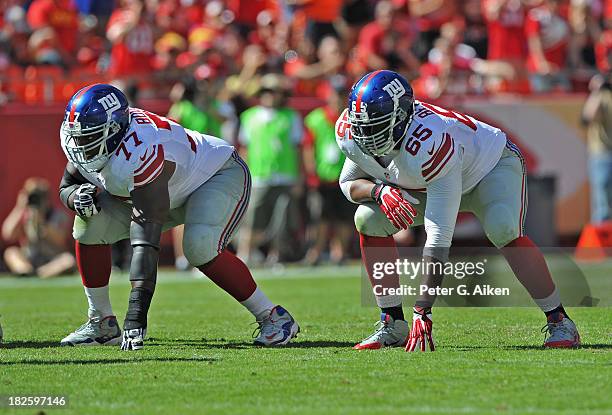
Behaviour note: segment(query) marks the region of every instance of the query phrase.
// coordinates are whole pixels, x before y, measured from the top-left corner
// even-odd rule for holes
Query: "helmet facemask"
[[[94,127],[83,127],[81,123],[77,121],[72,122],[68,121],[63,122],[60,130],[61,142],[67,156],[71,162],[82,167],[85,170],[89,172],[97,172],[101,170],[109,160],[110,156],[106,141],[121,130],[120,124],[113,120],[109,120],[108,122]]]
[[[394,109],[390,113],[379,116],[370,117],[367,111],[349,111],[349,121],[351,124],[351,134],[361,149],[368,154],[375,157],[381,157],[389,154],[404,137],[407,129],[410,124],[414,110],[408,115],[405,110],[401,108],[398,99],[394,97],[393,102]],[[405,122],[405,126],[397,138],[395,134],[395,129]]]

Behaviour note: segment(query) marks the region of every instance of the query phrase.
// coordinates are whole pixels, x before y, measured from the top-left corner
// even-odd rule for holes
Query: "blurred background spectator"
[[[346,76],[336,75],[329,80],[326,105],[315,109],[304,118],[306,133],[303,148],[304,169],[309,190],[310,229],[307,242],[310,246],[305,257],[305,264],[315,265],[320,263],[329,242],[329,258],[333,264],[340,264],[346,259],[352,231],[354,205],[346,199],[339,188],[338,182],[345,159],[336,142],[335,133],[335,123],[345,107],[345,98],[351,88]]]
[[[561,16],[560,4],[562,0],[544,0],[541,5],[532,9],[528,12],[525,27],[528,44],[528,67],[532,89],[537,92],[547,92],[556,86],[563,90],[569,90],[569,81],[565,66],[567,61],[570,33],[569,25],[565,18]]]
[[[286,106],[289,89],[288,79],[281,74],[266,74],[261,79],[259,95],[259,104],[244,111],[240,116],[240,143],[242,147],[242,155],[249,165],[253,182],[253,186],[249,209],[246,216],[238,249],[238,254],[248,262],[256,262],[257,258],[252,255],[254,250],[265,244],[269,244],[266,263],[276,263],[282,257],[295,256],[296,245],[294,236],[298,226],[296,199],[300,196],[302,175],[300,148],[302,139],[302,121],[299,114]]]
[[[61,210],[52,207],[49,198],[49,186],[47,180],[35,178],[30,178],[25,183],[18,196],[16,204],[2,225],[2,237],[5,243],[17,243],[19,246],[10,246],[4,252],[4,260],[11,273],[22,276],[36,275],[42,278],[48,278],[73,271],[75,267],[75,260],[72,254],[68,252],[67,245],[69,233],[69,223],[68,216]]]
[[[598,223],[612,220],[612,72],[602,76],[594,77],[590,84],[591,92],[584,106],[582,117],[588,129],[589,171],[591,190],[591,222]]]

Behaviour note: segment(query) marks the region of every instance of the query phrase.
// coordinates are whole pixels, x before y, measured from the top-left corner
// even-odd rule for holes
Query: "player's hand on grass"
[[[406,346],[405,351],[408,352],[414,352],[418,351],[425,352],[428,347],[430,351],[435,351],[435,346],[432,334],[432,325],[431,314],[423,314],[415,312],[413,318],[413,322]]]
[[[84,217],[90,217],[100,212],[100,209],[97,205],[96,197],[97,189],[93,184],[88,183],[84,183],[76,190],[73,201],[75,210],[79,216]]]
[[[417,210],[411,205],[419,203],[417,199],[413,198],[406,192],[392,186],[381,184],[377,184],[372,189],[371,195],[383,212],[394,226],[398,229],[407,229],[414,223],[414,219],[417,215]]]

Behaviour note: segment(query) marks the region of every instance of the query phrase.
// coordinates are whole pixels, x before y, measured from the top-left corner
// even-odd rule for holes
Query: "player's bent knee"
[[[219,253],[219,236],[222,232],[222,228],[214,227],[201,224],[186,225],[183,237],[183,249],[185,257],[192,266],[200,266],[208,263],[214,259]]]
[[[389,236],[394,234],[398,231],[391,223],[375,204],[362,204],[357,209],[355,213],[354,220],[357,231],[363,235],[383,237]]]
[[[75,218],[73,226],[73,238],[78,241],[86,245],[111,244],[123,239],[129,238],[129,228],[131,213],[131,206],[112,196],[105,192],[100,192],[98,198],[98,203],[100,207],[100,213],[87,218],[83,218],[77,215]]]
[[[483,226],[488,238],[496,247],[500,248],[508,244],[519,236],[519,231],[518,214],[505,205],[498,204],[488,210],[483,222]]]
[[[94,245],[107,243],[104,240],[104,225],[97,222],[101,222],[100,218],[96,218],[96,216],[86,219],[76,216],[75,219],[72,233],[74,240],[86,245]]]

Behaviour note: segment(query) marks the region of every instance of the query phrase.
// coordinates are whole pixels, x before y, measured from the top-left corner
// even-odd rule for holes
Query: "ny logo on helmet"
[[[382,89],[390,95],[394,99],[398,98],[402,96],[406,93],[406,91],[404,87],[400,81],[396,78],[394,78],[391,82],[384,86]]]
[[[111,93],[97,100],[104,107],[105,111],[109,112],[113,112],[121,107],[121,104],[119,100],[115,94],[111,92]]]

